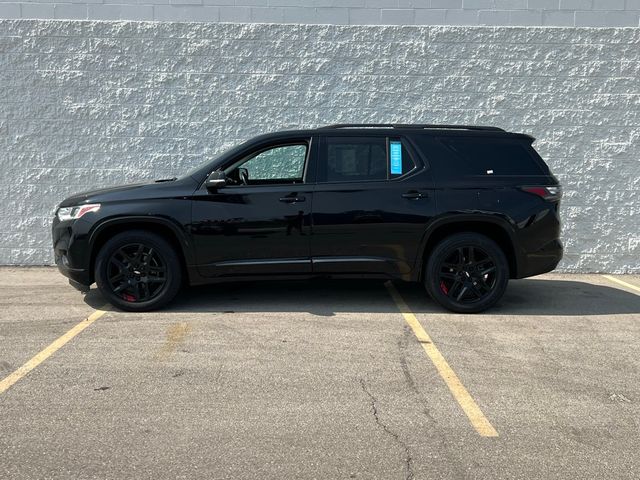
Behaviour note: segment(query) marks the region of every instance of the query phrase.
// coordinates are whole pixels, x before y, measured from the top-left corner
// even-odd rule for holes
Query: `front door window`
[[[293,144],[273,147],[253,155],[230,167],[227,176],[236,184],[252,185],[273,184],[288,184],[299,183],[303,181],[305,163],[307,156],[307,144]]]

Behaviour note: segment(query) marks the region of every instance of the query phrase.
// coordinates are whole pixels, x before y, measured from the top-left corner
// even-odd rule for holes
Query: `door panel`
[[[429,171],[418,160],[414,169],[403,157],[394,160],[404,161],[403,169],[387,160],[388,180],[318,183],[315,188],[312,218],[313,234],[311,241],[311,253],[314,273],[379,273],[408,278],[413,268],[419,246],[427,224],[435,211],[433,182]],[[330,181],[336,169],[342,178],[355,177],[361,172],[370,177],[372,171],[379,177],[379,168],[372,165],[379,162],[379,138],[369,151],[363,147],[368,136],[353,141],[349,138],[339,139],[335,144],[339,146],[333,151],[322,142],[317,156],[319,181]],[[387,141],[387,148],[395,149],[398,139]],[[394,174],[399,170],[410,173],[406,176]],[[407,150],[403,150],[405,156],[410,154]],[[415,160],[415,152],[410,152]]]
[[[227,185],[212,191],[203,188],[194,196],[192,205],[192,237],[194,241],[200,275],[211,277],[283,274],[307,274],[311,272],[310,249],[312,188],[305,184],[305,167],[313,156],[313,146],[310,138],[280,138],[277,143],[257,143],[254,148],[220,167],[227,179]]]
[[[313,220],[313,233],[311,251],[314,272],[323,273],[384,273],[396,276],[408,275],[411,271],[422,236],[433,211],[433,200],[432,191],[428,185],[385,182],[371,182],[358,184],[318,185],[314,193]],[[402,194],[411,190],[420,191],[424,198],[416,199],[403,198]]]
[[[312,190],[302,185],[254,186],[224,187],[216,193],[203,192],[194,197],[192,219],[192,232],[197,254],[200,273],[205,276],[218,276],[268,274],[309,273],[311,269],[309,248]]]

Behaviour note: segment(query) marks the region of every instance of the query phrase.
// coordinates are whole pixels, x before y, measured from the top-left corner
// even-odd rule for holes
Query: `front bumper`
[[[90,291],[90,286],[79,282],[70,278],[69,277],[68,283],[77,290],[83,293],[86,293]]]
[[[52,225],[52,233],[54,256],[56,265],[61,273],[68,278],[71,285],[80,290],[86,290],[93,282],[89,266],[87,242],[86,240],[87,236],[84,232],[87,230],[86,225],[79,221],[68,221],[62,222],[55,218]]]
[[[78,269],[70,268],[60,263],[56,263],[58,269],[63,275],[69,279],[69,284],[78,290],[83,292],[88,291],[90,286],[92,282],[90,279],[89,272],[84,269]]]

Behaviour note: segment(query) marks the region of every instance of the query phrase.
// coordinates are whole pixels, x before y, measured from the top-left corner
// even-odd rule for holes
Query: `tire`
[[[436,245],[426,262],[424,280],[425,288],[433,300],[448,310],[459,313],[476,313],[481,312],[495,305],[503,295],[509,281],[509,266],[504,253],[494,241],[483,235],[475,233],[460,233],[449,236]]]
[[[97,254],[95,266],[96,283],[103,296],[113,305],[123,310],[139,312],[159,309],[171,301],[179,291],[182,283],[182,268],[176,251],[167,241],[157,234],[141,230],[134,230],[117,234],[106,242]]]

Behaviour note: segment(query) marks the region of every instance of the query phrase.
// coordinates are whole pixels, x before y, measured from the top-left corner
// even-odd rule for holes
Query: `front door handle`
[[[279,198],[280,203],[281,202],[288,203],[294,203],[303,202],[306,200],[304,196],[288,196]]]
[[[401,194],[402,198],[411,199],[421,199],[426,198],[429,196],[425,193],[423,193],[413,190]]]

